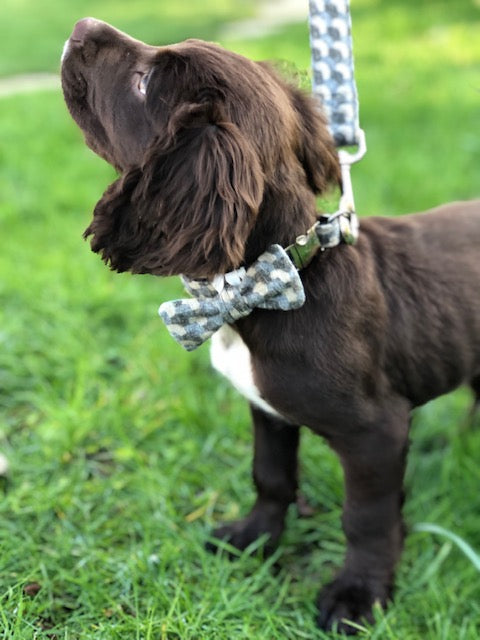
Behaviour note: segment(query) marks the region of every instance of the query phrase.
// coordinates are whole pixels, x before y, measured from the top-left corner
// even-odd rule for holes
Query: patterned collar
[[[340,211],[333,214],[327,215],[321,215],[317,222],[308,230],[306,234],[299,236],[294,243],[285,249],[294,264],[299,270],[305,268],[311,261],[318,251],[323,251],[327,248],[332,248],[342,243],[349,244],[354,244],[358,237],[359,227],[358,218],[354,212],[345,213]]]
[[[339,213],[321,217],[304,235],[298,237],[294,243],[285,249],[278,245],[273,245],[248,267],[217,276],[211,280],[182,278],[185,289],[194,297],[164,302],[159,309],[159,313],[173,338],[188,351],[195,349],[208,339],[225,324],[231,324],[248,315],[256,308],[272,310],[290,311],[301,307],[305,301],[305,294],[299,271],[307,266],[319,250],[335,247],[341,243],[353,244],[358,234],[358,223],[355,214]]]

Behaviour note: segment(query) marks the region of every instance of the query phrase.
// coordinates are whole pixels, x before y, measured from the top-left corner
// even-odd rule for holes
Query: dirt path
[[[286,24],[293,22],[307,21],[309,9],[307,0],[266,0],[259,4],[256,16],[253,18],[228,24],[222,29],[220,34],[222,38],[229,38],[260,37],[272,33]]]
[[[24,93],[41,90],[55,90],[60,88],[60,80],[58,74],[48,73],[37,73],[35,74],[27,74],[8,77],[0,78],[0,98],[15,94]]]
[[[248,37],[259,37],[270,33],[291,22],[306,20],[308,15],[308,0],[266,0],[258,5],[257,15],[253,18],[225,25],[221,31],[218,37],[229,39]],[[59,74],[49,73],[34,73],[0,78],[0,98],[22,93],[26,93],[44,90],[58,90],[60,86]]]

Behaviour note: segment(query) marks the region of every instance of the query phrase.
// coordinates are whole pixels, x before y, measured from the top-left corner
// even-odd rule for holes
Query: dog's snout
[[[93,18],[88,17],[80,20],[75,24],[73,31],[70,38],[71,41],[79,44],[83,44],[88,33],[94,29],[101,22]]]

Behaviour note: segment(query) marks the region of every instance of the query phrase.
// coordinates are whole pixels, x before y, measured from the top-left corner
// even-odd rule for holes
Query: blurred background
[[[0,626],[6,638],[226,638],[320,638],[313,624],[315,593],[341,563],[343,544],[340,522],[342,479],[338,463],[319,439],[304,433],[302,490],[316,510],[309,520],[289,515],[289,528],[275,557],[265,564],[247,552],[236,564],[206,554],[202,546],[214,524],[244,514],[254,498],[250,481],[251,443],[248,409],[227,384],[210,371],[207,346],[187,355],[169,337],[156,314],[158,304],[182,292],[178,280],[110,273],[81,237],[97,200],[115,176],[114,171],[87,149],[64,104],[58,78],[60,54],[76,20],[91,14],[153,45],[194,37],[213,40],[251,58],[279,61],[309,89],[308,3],[304,1],[167,0],[44,0],[3,0],[0,24],[0,450],[10,465],[0,475]],[[367,134],[368,154],[352,172],[359,215],[397,215],[480,194],[480,0],[352,0],[353,37],[361,124]],[[480,430],[463,430],[471,398],[465,389],[418,410],[414,420],[412,450],[408,469],[406,517],[409,523],[435,522],[480,550]],[[446,538],[416,533],[409,538],[399,573],[397,603],[363,634],[372,638],[478,638],[480,631],[480,591],[476,567]]]

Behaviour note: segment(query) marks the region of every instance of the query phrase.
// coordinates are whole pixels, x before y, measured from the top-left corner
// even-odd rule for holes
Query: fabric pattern
[[[313,92],[322,105],[329,122],[330,130],[338,147],[359,144],[357,133],[359,129],[358,96],[354,78],[354,68],[349,5],[349,0],[310,0],[310,42],[312,54]]]
[[[225,324],[232,324],[237,320],[248,315],[256,308],[287,311],[301,307],[305,301],[303,285],[297,270],[282,247],[278,245],[273,245],[246,269],[242,268],[211,280],[192,280],[182,277],[186,291],[195,297],[165,302],[159,307],[159,313],[172,337],[188,351],[197,348]]]

